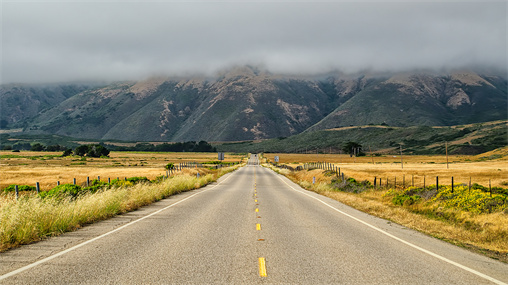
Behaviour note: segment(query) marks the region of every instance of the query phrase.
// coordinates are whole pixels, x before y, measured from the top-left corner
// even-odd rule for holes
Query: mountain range
[[[368,72],[349,74],[334,72],[315,75],[296,75],[274,74],[264,70],[248,66],[231,68],[212,77],[201,76],[187,77],[156,77],[145,80],[108,83],[95,83],[35,85],[12,84],[0,86],[0,126],[2,130],[22,128],[24,133],[55,134],[90,139],[112,139],[134,141],[239,141],[293,136],[300,133],[356,125],[423,126],[447,126],[508,119],[507,77],[505,73],[490,71],[457,70],[446,72],[424,71],[382,73]]]

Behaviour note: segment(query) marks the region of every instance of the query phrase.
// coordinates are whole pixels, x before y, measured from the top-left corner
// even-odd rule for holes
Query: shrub
[[[508,197],[501,194],[490,194],[482,191],[479,186],[470,190],[467,186],[460,186],[454,187],[453,193],[450,186],[440,188],[438,194],[431,201],[439,202],[448,208],[455,207],[459,208],[463,210],[475,213],[489,213],[497,211],[501,211],[508,206]]]
[[[93,193],[95,193],[100,189],[110,185],[106,182],[97,180],[98,179],[93,179],[95,180],[92,180],[89,186],[82,189],[87,191]]]
[[[114,185],[120,187],[127,187],[132,186],[135,184],[129,181],[123,180],[115,179],[111,181],[111,185]]]
[[[346,180],[342,180],[339,178],[335,178],[337,179],[332,179],[331,184],[332,188],[334,188],[341,191],[355,193],[359,193],[365,191],[371,187],[371,183],[367,180],[359,182],[357,181],[353,178],[347,178]]]
[[[76,198],[83,190],[80,186],[71,184],[64,184],[57,186],[46,192],[40,192],[39,195],[43,198],[49,197],[62,198]]]
[[[27,185],[18,185],[18,191],[36,191],[36,187]],[[8,192],[14,192],[15,190],[15,185],[13,184],[14,185],[9,185],[9,186],[3,189],[3,191],[7,193]]]
[[[143,182],[148,183],[151,181],[146,177],[130,177],[132,178],[127,178],[127,182],[128,181],[134,184],[140,183]]]

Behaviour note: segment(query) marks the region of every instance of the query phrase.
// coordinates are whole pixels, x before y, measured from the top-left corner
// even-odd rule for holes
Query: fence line
[[[321,169],[326,171],[330,171],[343,180],[345,179],[344,173],[335,165],[331,163],[325,162],[315,162],[305,163],[301,166],[293,167],[284,164],[280,164],[269,162],[274,166],[280,168],[287,169],[293,171],[309,170],[316,169]],[[406,183],[406,176],[404,173],[402,176],[402,183],[397,183],[397,176],[386,177],[379,177],[375,176],[372,182],[374,188],[379,188],[383,187],[383,182],[385,188],[391,187],[404,189],[408,187],[419,187],[415,182],[415,175],[411,173],[411,183]],[[460,185],[464,185],[468,186],[470,192],[472,185],[472,177],[469,177],[469,183],[455,183],[454,176],[449,177],[451,181],[450,185],[452,194],[454,192],[455,186]],[[435,186],[435,190],[439,189],[440,183],[439,176],[435,176],[436,181]],[[427,176],[423,175],[423,184],[423,188],[427,188],[426,181]],[[491,179],[489,179],[489,191],[492,196],[492,192]]]

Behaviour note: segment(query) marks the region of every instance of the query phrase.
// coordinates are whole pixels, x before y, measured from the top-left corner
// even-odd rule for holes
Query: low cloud
[[[228,66],[246,64],[261,65],[273,72],[298,73],[314,73],[334,69],[353,71],[366,69],[383,70],[404,70],[416,68],[456,68],[479,65],[506,69],[507,62],[506,29],[507,23],[506,2],[420,2],[416,3],[406,2],[275,2],[74,2],[4,2],[2,18],[2,82],[58,82],[74,80],[113,80],[136,79],[163,74],[213,73]]]

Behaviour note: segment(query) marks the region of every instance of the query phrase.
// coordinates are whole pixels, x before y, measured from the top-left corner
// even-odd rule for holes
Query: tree
[[[74,154],[80,156],[85,156],[87,154],[88,150],[88,145],[81,145],[77,147],[76,147],[74,151]]]
[[[90,157],[95,157],[108,156],[110,151],[106,148],[104,146],[97,144],[93,145],[88,145],[88,149],[87,156]]]
[[[38,143],[36,143],[32,145],[30,149],[32,151],[44,151],[45,149],[45,148],[42,144]]]
[[[73,152],[72,149],[66,149],[62,155],[64,157],[72,155]]]
[[[74,154],[80,156],[95,157],[108,156],[110,152],[107,148],[99,144],[91,144],[89,145],[83,145],[79,146],[74,150]]]
[[[351,157],[352,156],[354,155],[359,156],[364,156],[365,154],[366,153],[362,152],[362,145],[356,142],[351,142],[351,141],[343,145],[342,149],[345,153],[349,153]]]

